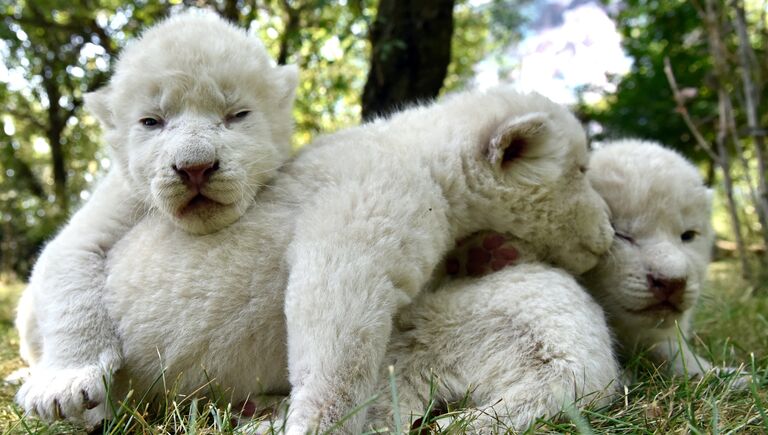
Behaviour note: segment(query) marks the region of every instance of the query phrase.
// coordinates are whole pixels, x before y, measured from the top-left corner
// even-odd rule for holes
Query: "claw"
[[[64,419],[65,417],[63,413],[59,402],[58,399],[54,399],[54,417],[57,419]]]
[[[90,410],[95,408],[100,404],[98,403],[100,402],[91,400],[88,394],[85,390],[81,390],[81,394],[83,399],[83,402],[85,409]]]

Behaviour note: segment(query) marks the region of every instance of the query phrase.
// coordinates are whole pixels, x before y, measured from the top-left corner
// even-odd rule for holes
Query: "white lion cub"
[[[183,230],[195,234],[213,233],[237,220],[251,205],[256,193],[290,155],[291,111],[298,71],[293,67],[274,67],[261,42],[212,14],[191,11],[159,23],[123,51],[108,87],[86,96],[86,106],[104,125],[113,167],[87,204],[73,216],[70,222],[44,249],[20,303],[17,324],[21,334],[21,355],[31,365],[31,374],[15,397],[25,410],[47,420],[65,418],[92,426],[105,417],[105,380],[122,365],[121,343],[111,316],[104,306],[105,260],[114,245],[146,214],[159,214]]]
[[[123,343],[125,363],[115,378],[115,392],[125,392],[130,382],[137,391],[152,388],[161,368],[180,393],[191,394],[214,378],[235,404],[257,394],[294,394],[288,420],[288,432],[330,428],[373,394],[395,311],[418,293],[454,240],[486,227],[508,232],[527,242],[547,247],[553,259],[577,274],[593,266],[613,239],[606,208],[583,174],[587,156],[584,134],[575,118],[567,110],[536,94],[520,94],[504,87],[482,92],[463,92],[430,106],[413,108],[384,120],[327,136],[317,141],[284,168],[251,209],[240,220],[213,234],[196,237],[164,221],[163,216],[145,218],[115,247],[108,261],[107,307]],[[355,434],[363,428],[365,413],[357,413],[338,430]],[[286,323],[288,328],[288,350],[285,345]]]
[[[697,169],[682,156],[657,144],[638,140],[625,140],[608,144],[593,152],[590,161],[589,180],[609,206],[616,235],[614,244],[597,266],[583,276],[582,281],[605,310],[624,354],[643,348],[651,350],[651,354],[659,363],[668,362],[673,374],[701,374],[712,365],[686,347],[679,347],[677,323],[683,336],[688,336],[693,308],[697,303],[706,274],[713,234],[711,226],[711,192],[705,187]],[[461,242],[445,263],[448,276],[480,276],[516,263],[538,259],[535,248],[510,236],[484,232]]]
[[[213,379],[234,403],[260,393],[294,394],[289,431],[331,426],[371,395],[389,336],[394,310],[412,300],[456,239],[485,228],[508,232],[529,243],[548,247],[551,257],[577,274],[593,266],[613,237],[604,202],[590,186],[583,171],[587,158],[584,133],[570,112],[537,94],[520,94],[504,87],[482,92],[463,92],[430,106],[418,107],[379,121],[322,138],[285,167],[239,220],[212,234],[195,235],[178,227],[167,215],[146,215],[108,254],[105,305],[122,344],[123,366],[114,376],[114,391],[118,396],[129,388],[163,394],[155,382],[160,373],[173,380],[180,394],[193,394]],[[341,430],[354,433],[362,429],[364,415],[355,415]],[[285,345],[286,319],[289,323],[289,349]]]
[[[547,256],[577,274],[591,268],[609,245],[613,235],[601,198],[590,189],[585,173],[588,156],[584,134],[577,120],[565,109],[536,94],[523,95],[501,87],[484,93],[471,92],[455,95],[429,107],[419,107],[323,139],[294,166],[306,177],[313,172],[315,187],[310,195],[303,196],[287,258],[289,272],[285,308],[288,338],[288,364],[292,389],[287,431],[291,434],[330,429],[373,394],[397,309],[411,302],[424,286],[447,251],[460,239],[483,228],[510,233],[529,243],[546,247]],[[338,431],[358,433],[364,424],[364,413],[358,413],[342,423]]]
[[[609,145],[595,151],[590,161],[590,180],[609,205],[617,238],[611,249],[597,267],[584,276],[585,285],[607,312],[609,321],[624,355],[644,347],[658,363],[665,362],[674,374],[700,374],[712,368],[711,363],[691,351],[687,345],[679,346],[678,325],[684,337],[689,334],[691,318],[705,279],[713,238],[711,223],[711,192],[705,186],[697,169],[680,155],[656,144],[634,140],[629,140]]]
[[[448,280],[433,293],[425,293],[399,315],[386,363],[394,366],[398,389],[400,423],[409,427],[413,416],[422,415],[432,398],[438,405],[466,400],[477,410],[462,414],[470,430],[489,434],[506,426],[522,432],[539,417],[554,415],[569,404],[605,403],[619,384],[619,368],[613,353],[613,335],[625,356],[641,347],[650,350],[657,363],[665,363],[674,374],[701,374],[713,366],[679,343],[677,321],[684,337],[689,334],[690,320],[705,277],[712,237],[710,222],[710,191],[704,185],[696,168],[678,154],[657,144],[633,139],[609,144],[591,153],[589,179],[608,204],[617,235],[611,249],[582,279],[585,289],[560,271],[538,264],[506,265],[536,261],[535,249],[511,236],[484,232],[462,241],[446,262],[447,275],[464,278]],[[390,426],[395,416],[388,394],[377,401],[371,412],[373,428]],[[465,277],[486,275],[476,279]]]
[[[607,405],[616,391],[619,367],[612,348],[612,337],[601,308],[571,275],[561,270],[536,262],[519,264],[478,278],[449,279],[433,292],[426,292],[398,314],[384,366],[381,371],[380,394],[369,412],[371,429],[378,430],[398,424],[406,429],[432,426],[422,415],[444,413],[447,406],[459,404],[469,408],[454,414],[460,417],[468,433],[502,433],[510,429],[523,432],[538,418],[554,416],[569,406]],[[398,413],[394,413],[388,368],[393,366],[397,392]]]

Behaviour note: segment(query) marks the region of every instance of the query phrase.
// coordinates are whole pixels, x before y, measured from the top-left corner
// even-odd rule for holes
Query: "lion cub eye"
[[[579,166],[579,172],[582,174],[586,174],[588,170],[588,167],[584,165],[580,165],[582,166]]]
[[[699,234],[697,231],[693,230],[688,230],[684,232],[683,232],[680,237],[683,242],[689,242],[694,240]]]
[[[238,121],[243,119],[247,117],[251,112],[252,111],[247,110],[243,110],[231,115],[226,116],[227,121]]]
[[[144,117],[146,118],[142,118],[138,121],[145,127],[150,128],[157,127],[162,125],[162,121],[156,118],[150,117]]]
[[[627,234],[618,231],[614,231],[615,236],[620,239],[632,244],[636,243],[635,242],[634,238]]]

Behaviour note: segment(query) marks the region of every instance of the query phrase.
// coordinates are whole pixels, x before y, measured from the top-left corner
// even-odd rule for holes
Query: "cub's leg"
[[[30,364],[30,375],[16,395],[16,401],[27,411],[47,420],[63,418],[93,426],[97,424],[107,415],[105,382],[121,364],[120,343],[113,324],[101,302],[106,278],[104,269],[106,253],[134,224],[145,213],[140,202],[124,184],[122,175],[113,171],[99,185],[90,199],[73,217],[60,233],[46,246],[37,263],[21,301],[16,322],[20,332],[22,357]]]
[[[376,384],[377,370],[383,359],[391,329],[392,319],[397,306],[395,298],[398,291],[385,276],[361,275],[358,271],[362,268],[375,268],[374,264],[364,262],[352,255],[332,270],[314,274],[301,273],[301,277],[292,274],[287,291],[286,310],[288,322],[290,378],[292,386],[291,403],[288,416],[287,433],[294,435],[327,430],[350,414],[357,405],[373,395]],[[335,429],[336,433],[356,433],[364,423],[365,409],[349,417],[344,427]],[[331,288],[324,297],[338,302],[323,303],[308,293],[295,291],[299,287]],[[316,260],[320,255],[313,255]],[[310,266],[308,270],[317,269]]]
[[[614,390],[619,371],[612,349],[612,340],[601,309],[571,277],[562,271],[538,264],[523,264],[477,279],[460,279],[449,282],[435,292],[421,295],[398,316],[386,360],[394,369],[402,427],[409,428],[415,417],[422,416],[432,395],[440,408],[445,403],[460,402],[466,398],[474,409],[463,414],[473,431],[484,433],[507,427],[522,431],[539,417],[552,416],[571,404],[605,403]],[[381,395],[369,413],[373,428],[393,427],[394,415],[387,377],[388,367],[383,367]]]
[[[411,301],[428,279],[449,242],[449,237],[433,236],[432,232],[447,233],[446,224],[440,220],[439,203],[431,192],[414,191],[427,185],[372,176],[365,187],[343,186],[317,199],[297,221],[295,236],[288,253],[289,276],[285,304],[288,340],[288,365],[292,388],[287,433],[293,435],[316,430],[358,434],[365,424],[365,409],[354,410],[374,395],[377,386],[378,374],[389,342],[394,314],[398,309]],[[391,185],[411,185],[409,193],[392,192]],[[399,200],[409,194],[423,201],[405,202]],[[383,192],[378,195],[367,192]]]

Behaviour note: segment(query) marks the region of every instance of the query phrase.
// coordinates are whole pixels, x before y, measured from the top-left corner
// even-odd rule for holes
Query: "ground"
[[[727,387],[733,379],[708,376],[701,380],[670,379],[655,373],[640,359],[630,362],[630,367],[639,374],[640,380],[626,389],[625,394],[608,409],[591,409],[569,412],[556,421],[541,421],[530,432],[573,433],[625,433],[629,434],[658,433],[768,433],[768,393],[764,390],[768,382],[768,283],[754,288],[739,280],[734,261],[712,263],[709,284],[696,318],[695,348],[714,361],[732,366],[742,364],[752,375],[752,382],[747,388],[738,390]],[[120,434],[173,433],[199,434],[232,432],[229,411],[187,400],[169,403],[164,416],[145,421],[146,414],[135,409],[128,410],[98,433]],[[23,365],[17,354],[18,337],[13,327],[14,307],[23,284],[0,282],[0,380]],[[45,425],[32,418],[22,418],[20,409],[11,402],[17,386],[0,383],[0,429],[2,433],[39,434],[79,433],[77,429],[65,424]],[[446,433],[461,433],[462,421],[449,422],[450,417],[439,417],[438,422]]]

